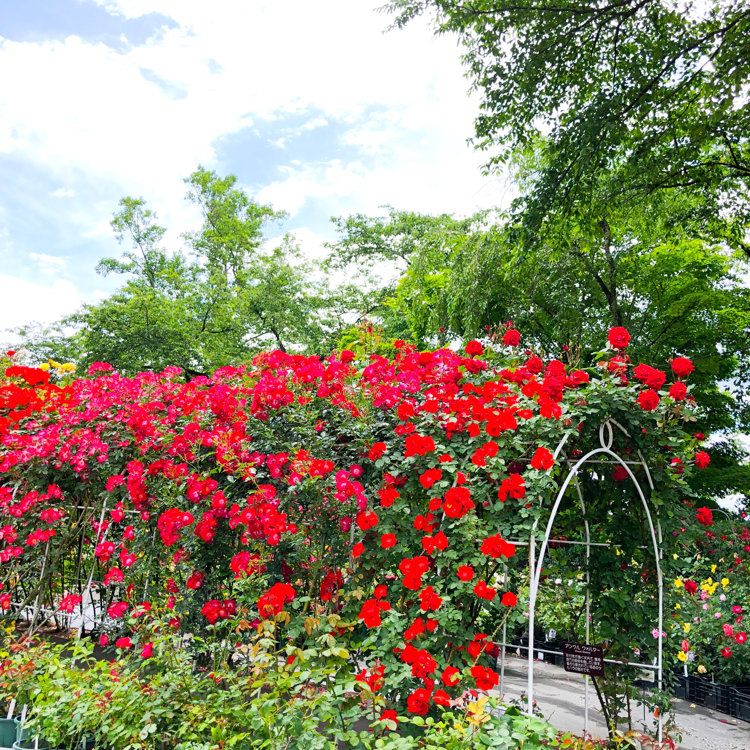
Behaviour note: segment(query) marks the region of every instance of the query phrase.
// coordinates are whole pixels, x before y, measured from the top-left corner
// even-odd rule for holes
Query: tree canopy
[[[419,14],[433,12],[438,33],[457,33],[465,49],[464,59],[473,87],[482,96],[481,111],[475,122],[475,145],[488,151],[490,168],[536,153],[531,181],[519,205],[526,231],[534,235],[542,229],[548,216],[561,209],[565,214],[598,216],[604,208],[658,200],[663,191],[680,191],[692,197],[680,205],[686,212],[679,221],[691,221],[703,235],[721,239],[750,256],[747,237],[750,177],[750,103],[746,95],[750,73],[750,11],[745,3],[727,0],[683,4],[672,0],[617,0],[613,2],[541,2],[510,0],[393,0],[388,5],[400,27]]]

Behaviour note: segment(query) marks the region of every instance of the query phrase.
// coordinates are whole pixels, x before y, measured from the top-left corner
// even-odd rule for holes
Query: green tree
[[[680,205],[687,212],[678,218],[712,241],[721,239],[750,256],[747,232],[750,209],[750,101],[746,95],[750,75],[750,11],[746,3],[728,0],[684,4],[671,0],[618,0],[606,2],[503,0],[392,0],[388,6],[400,27],[419,14],[433,11],[438,33],[457,33],[465,49],[464,60],[474,87],[483,99],[476,122],[475,145],[490,152],[489,167],[510,163],[530,150],[538,154],[531,178],[517,207],[529,242],[536,241],[549,216],[562,213],[598,221],[603,210],[658,201],[662,192],[681,191],[692,198]]]
[[[715,471],[706,472],[706,493],[714,493],[720,484],[727,491],[744,491],[750,484],[750,468],[743,466],[745,452],[731,446],[731,434],[750,425],[747,395],[750,385],[750,292],[743,280],[748,266],[722,245],[710,244],[671,224],[672,203],[682,196],[664,196],[666,201],[657,215],[645,209],[611,212],[606,227],[576,224],[569,219],[558,219],[547,239],[529,248],[518,241],[518,229],[512,218],[499,218],[483,213],[460,221],[445,217],[424,217],[391,210],[387,217],[359,218],[339,223],[340,243],[334,249],[335,258],[374,265],[400,257],[404,271],[381,306],[388,312],[379,319],[392,337],[409,338],[426,347],[462,339],[500,334],[509,320],[522,332],[522,346],[569,360],[585,359],[599,349],[609,327],[623,324],[633,336],[629,352],[633,359],[667,367],[671,357],[688,356],[695,362],[694,393],[706,416],[695,428],[706,433],[721,431],[726,436]]]
[[[199,206],[204,217],[201,229],[184,234],[185,248],[169,251],[162,245],[166,231],[142,199],[123,197],[111,225],[125,249],[120,258],[104,258],[96,269],[103,274],[124,274],[125,282],[118,291],[98,304],[85,305],[82,311],[65,321],[62,329],[75,327],[76,335],[67,337],[67,352],[83,369],[94,361],[107,361],[124,373],[179,365],[188,377],[210,373],[218,367],[248,361],[258,350],[272,348],[296,351],[324,351],[342,326],[346,310],[345,299],[329,290],[324,279],[315,279],[293,238],[288,235],[272,249],[263,245],[265,226],[284,216],[254,201],[237,185],[234,176],[223,178],[201,167],[187,179],[187,199]],[[37,355],[61,356],[54,349],[59,346],[59,330],[27,337],[27,346]]]

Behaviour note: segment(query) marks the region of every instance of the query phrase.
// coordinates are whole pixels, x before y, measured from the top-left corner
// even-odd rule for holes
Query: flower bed
[[[373,355],[361,362],[348,350],[324,359],[274,352],[261,355],[249,366],[219,369],[212,377],[182,382],[177,368],[126,379],[99,362],[86,378],[55,381],[48,373],[11,364],[0,391],[1,607],[12,616],[28,609],[33,626],[44,606],[60,615],[92,618],[99,642],[146,671],[173,647],[171,639],[190,635],[190,657],[216,674],[242,650],[263,684],[282,662],[304,684],[308,670],[323,668],[331,684],[346,683],[380,729],[394,730],[399,716],[434,717],[499,684],[492,657],[497,632],[515,607],[526,569],[514,543],[544,519],[569,463],[597,441],[601,423],[614,418],[628,432],[614,437],[619,453],[643,456],[652,469],[665,522],[681,507],[691,472],[709,462],[696,437],[682,428],[693,414],[686,378],[693,365],[678,357],[670,365],[675,382],[668,386],[666,372],[641,364],[633,368],[626,355],[627,331],[613,328],[608,347],[593,369],[519,353],[515,336],[501,353],[486,352],[479,342],[469,342],[463,355],[447,350],[424,352],[396,341],[393,358]],[[615,471],[600,478],[618,502],[629,503],[623,479]]]

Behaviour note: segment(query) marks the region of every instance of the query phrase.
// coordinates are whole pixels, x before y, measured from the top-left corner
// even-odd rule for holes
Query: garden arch
[[[560,441],[553,455],[555,462],[562,456],[567,464],[572,464],[557,494],[548,519],[543,537],[537,538],[537,522],[533,526],[528,542],[522,541],[515,543],[529,548],[528,557],[530,575],[529,584],[529,633],[527,647],[528,672],[526,701],[528,715],[533,715],[535,650],[534,645],[535,610],[544,561],[557,515],[568,488],[573,482],[583,516],[585,538],[584,542],[566,541],[556,541],[555,544],[584,544],[586,548],[585,638],[588,645],[590,638],[590,597],[588,564],[592,545],[589,521],[578,477],[581,468],[590,463],[602,463],[621,466],[626,472],[641,502],[647,520],[656,569],[658,593],[658,617],[657,660],[655,665],[631,662],[627,665],[656,671],[658,690],[663,688],[663,579],[661,567],[661,529],[658,519],[654,522],[643,488],[632,470],[630,465],[644,468],[649,490],[653,490],[654,486],[648,465],[639,449],[638,453],[639,461],[628,461],[612,450],[614,435],[613,428],[619,429],[626,437],[631,437],[625,428],[613,419],[609,419],[599,426],[600,447],[594,448],[578,459],[568,459],[563,451],[567,439],[567,435]],[[588,731],[589,690],[590,678],[585,676],[584,733]],[[501,654],[501,678],[500,689],[502,694],[505,666],[506,628],[504,624]],[[663,731],[662,719],[659,715],[658,722],[658,738],[661,743]],[[609,663],[625,664],[619,660],[604,659]],[[599,546],[614,546],[607,543],[595,543]],[[537,555],[536,546],[541,539],[541,546]]]

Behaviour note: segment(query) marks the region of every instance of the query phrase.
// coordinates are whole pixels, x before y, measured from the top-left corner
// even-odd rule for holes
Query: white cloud
[[[66,268],[66,262],[63,258],[42,253],[31,252],[29,256],[43,274],[50,275],[58,273]]]
[[[383,155],[402,138],[401,153],[375,176],[379,193],[389,180],[395,189],[405,182],[429,198],[435,175],[410,172],[429,162],[471,160],[463,175],[442,174],[443,193],[475,192],[482,183],[465,143],[477,106],[467,98],[456,46],[449,38],[436,38],[418,22],[406,30],[382,33],[390,18],[373,10],[374,0],[328,0],[322,4],[299,0],[248,3],[236,0],[96,0],[111,11],[131,18],[157,11],[172,18],[180,25],[123,52],[73,36],[61,41],[28,42],[0,41],[0,153],[18,153],[49,170],[66,185],[71,174],[91,182],[115,183],[117,192],[142,195],[157,207],[167,225],[183,225],[191,211],[184,202],[181,179],[200,163],[211,166],[215,163],[214,142],[260,119],[274,121],[288,114],[315,112],[300,128],[317,129],[334,119],[352,124],[345,141],[369,155]],[[324,188],[321,192],[336,197],[355,179],[360,193],[366,194],[366,171],[357,163],[339,166],[344,183],[339,189]],[[295,194],[283,205],[300,206],[306,197],[322,194],[311,182],[291,176],[287,186]],[[159,81],[145,79],[141,71],[150,70]],[[94,226],[107,216],[91,213]],[[284,147],[286,133],[280,133],[276,145]],[[185,91],[185,98],[174,99],[173,90]],[[406,151],[406,140],[416,155],[415,161]],[[370,123],[359,124],[366,112]]]
[[[75,189],[69,188],[63,188],[61,187],[52,192],[51,195],[56,198],[75,197],[76,193]]]
[[[31,322],[50,323],[77,310],[84,301],[73,283],[67,280],[57,279],[50,284],[29,282],[13,276],[0,274],[0,286],[3,290],[0,300],[0,330],[11,329]],[[9,335],[3,334],[3,339],[7,340]]]

